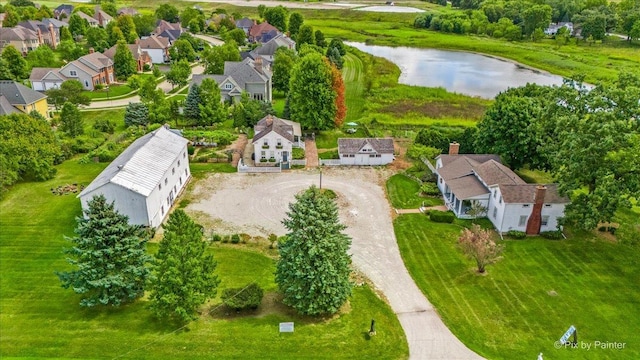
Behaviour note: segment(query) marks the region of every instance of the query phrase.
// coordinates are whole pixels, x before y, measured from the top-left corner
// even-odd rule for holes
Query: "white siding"
[[[165,53],[163,49],[155,49],[145,48],[147,49],[142,49],[143,51],[147,51],[151,59],[152,63],[157,64],[164,64],[165,62]]]
[[[109,182],[93,191],[80,197],[83,210],[87,208],[87,203],[92,199],[94,195],[104,195],[109,203],[114,202],[114,208],[120,213],[129,217],[129,223],[147,226],[149,225],[147,214],[147,209],[145,199],[142,195],[120,186]]]
[[[160,187],[156,186],[154,190],[149,195],[146,200],[148,211],[149,225],[153,227],[159,226],[168,214],[171,207],[176,201],[178,196],[183,190],[191,176],[190,169],[186,175],[184,169],[189,169],[188,164],[188,159],[181,156],[187,152],[186,145],[183,150],[166,171],[160,183]],[[165,179],[168,181],[165,186]],[[180,164],[178,167],[178,160]]]
[[[258,140],[254,144],[255,162],[259,163],[262,156],[261,155],[262,151],[265,151],[265,159],[270,159],[272,151],[277,162],[282,162],[282,153],[286,151],[288,154],[288,159],[291,160],[292,154],[292,142],[273,131],[270,132]],[[282,145],[282,149],[277,149],[278,140],[280,140]],[[262,148],[265,142],[266,141],[269,146],[268,150]]]
[[[541,226],[541,232],[548,231],[553,231],[557,230],[558,226],[558,222],[557,221],[559,217],[564,217],[564,212],[565,204],[547,204],[551,206],[543,205],[541,213],[543,217],[545,216],[549,216],[549,220],[547,226]]]
[[[376,153],[372,152],[373,153],[359,153],[352,157],[348,157],[344,154],[340,154],[341,165],[371,165],[369,166],[385,165],[391,163],[394,159],[394,154],[383,154],[379,157],[375,157]],[[374,157],[369,156],[374,154]]]

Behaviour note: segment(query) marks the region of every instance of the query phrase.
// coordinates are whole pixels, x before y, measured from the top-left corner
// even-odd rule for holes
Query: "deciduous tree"
[[[312,25],[303,24],[300,28],[296,37],[296,49],[300,49],[303,44],[311,44],[315,45],[315,36]]]
[[[283,302],[297,310],[301,314],[310,315],[333,314],[346,302],[351,293],[351,284],[349,280],[351,259],[347,252],[352,240],[342,232],[346,227],[339,222],[337,204],[317,187],[313,186],[302,193],[295,196],[295,202],[290,204],[287,218],[282,222],[288,231],[287,240],[278,246],[280,256],[276,269],[276,282],[284,296]]]
[[[215,297],[219,282],[218,277],[214,274],[217,264],[211,255],[207,253],[201,226],[197,224],[182,210],[178,209],[171,215],[164,227],[164,236],[160,243],[158,252],[153,263],[153,270],[154,276],[151,282],[151,291],[150,298],[152,311],[159,317],[185,323],[197,318],[198,310],[206,301]]]
[[[298,12],[294,12],[290,14],[288,28],[290,36],[294,41],[299,31],[299,28],[303,25],[304,21],[303,15]]]
[[[137,72],[137,63],[127,45],[124,41],[120,40],[116,46],[116,49],[113,60],[114,64],[113,66],[116,77],[121,80],[126,80],[130,76]]]
[[[16,80],[20,80],[29,77],[28,63],[23,57],[21,53],[12,45],[7,45],[3,50],[1,56],[6,62],[8,71],[11,75],[11,79]]]
[[[156,8],[155,13],[156,18],[170,22],[175,22],[179,21],[179,10],[175,6],[168,4],[162,4]]]
[[[339,128],[343,124],[347,114],[347,110],[345,94],[345,87],[341,71],[334,65],[328,64],[331,66],[332,80],[332,88],[336,95],[335,100],[336,112],[334,120],[335,126]]]
[[[87,30],[86,35],[87,45],[94,48],[94,50],[98,52],[102,52],[110,47],[109,44],[109,37],[105,29],[98,27],[92,27]]]
[[[240,61],[241,59],[240,53],[238,49],[238,45],[233,41],[231,40],[220,46],[216,46],[208,48],[203,51],[203,60],[206,74],[222,74],[224,70],[224,61]]]
[[[475,224],[469,229],[464,229],[458,240],[458,243],[464,254],[476,262],[477,270],[480,274],[486,271],[486,266],[495,262],[499,259],[504,247],[500,244],[497,244],[492,238],[491,231],[482,229],[479,225]]]
[[[85,20],[81,18],[78,14],[75,13],[70,16],[68,23],[69,25],[69,30],[73,37],[84,36],[86,32],[88,25]]]
[[[279,5],[272,8],[268,8],[264,13],[264,17],[267,22],[282,32],[285,32],[287,29],[287,23],[289,15],[288,9],[280,5]]]
[[[225,120],[227,116],[225,104],[221,100],[221,93],[218,84],[212,79],[204,79],[200,86],[200,98],[201,100],[199,105],[200,113],[200,124],[205,125],[211,125]]]
[[[26,114],[13,114],[0,116],[0,170],[0,198],[7,188],[19,180],[34,180],[39,181],[51,179],[56,173],[54,165],[61,155],[60,147],[52,130],[48,123],[34,118]]]
[[[62,108],[60,116],[61,120],[61,125],[60,129],[66,133],[70,137],[74,138],[80,135],[84,134],[84,122],[82,118],[82,115],[78,109],[77,106],[69,102],[65,102]]]
[[[189,77],[191,74],[191,68],[188,62],[184,59],[180,60],[180,61],[172,63],[170,70],[166,74],[166,80],[173,85],[172,87],[177,85],[181,87],[186,85]]]
[[[285,47],[279,47],[274,54],[274,60],[272,68],[273,72],[272,83],[274,89],[287,93],[289,89],[290,76],[291,70],[297,59],[297,56],[293,50]]]
[[[289,93],[290,99],[290,113],[292,120],[300,122],[303,128],[310,129],[327,129],[333,127],[337,109],[335,103],[336,94],[333,89],[332,82],[331,68],[323,59],[322,54],[310,53],[297,61],[291,72],[290,89]]]
[[[146,251],[146,243],[149,237],[141,226],[128,224],[128,217],[117,212],[114,208],[113,203],[108,203],[104,195],[92,197],[83,213],[85,217],[77,217],[76,236],[68,239],[74,246],[64,251],[70,256],[67,261],[74,266],[74,270],[57,273],[64,288],[71,288],[77,293],[83,295],[80,305],[90,307],[100,305],[109,305],[116,306],[136,300],[144,295],[145,284],[149,274],[146,264],[150,259]]]
[[[54,88],[47,90],[46,93],[48,97],[48,102],[55,105],[56,109],[60,106],[67,102],[77,105],[89,105],[91,100],[87,95],[83,93],[84,89],[81,83],[77,80],[65,80],[58,89]]]

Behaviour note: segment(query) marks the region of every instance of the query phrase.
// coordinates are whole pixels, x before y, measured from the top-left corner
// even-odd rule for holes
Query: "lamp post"
[[[109,91],[110,89],[108,85],[106,86],[105,87],[107,93],[107,97],[110,105],[112,105],[110,100]]]

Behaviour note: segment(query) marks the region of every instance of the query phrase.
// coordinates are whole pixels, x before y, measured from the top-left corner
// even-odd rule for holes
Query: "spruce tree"
[[[125,110],[124,121],[126,126],[145,126],[149,124],[149,108],[143,103],[130,103]]]
[[[74,266],[75,270],[57,273],[65,289],[71,287],[76,293],[84,295],[79,305],[84,306],[108,305],[117,306],[124,303],[131,302],[144,295],[144,286],[150,271],[145,265],[150,259],[146,251],[146,244],[148,237],[144,229],[138,225],[129,225],[128,217],[117,212],[114,208],[113,203],[108,203],[105,197],[101,195],[92,198],[88,203],[88,207],[84,212],[86,217],[77,217],[76,236],[68,239],[73,243],[73,247],[65,250],[66,254],[70,255],[68,262]]]
[[[212,255],[206,253],[206,244],[203,240],[203,234],[202,227],[194,222],[183,210],[176,210],[169,218],[164,227],[164,236],[153,264],[153,270],[154,276],[151,282],[151,309],[158,317],[185,323],[197,318],[198,308],[208,300],[215,297],[219,281],[214,272],[217,264],[214,260]]]
[[[186,118],[193,120],[200,120],[200,110],[199,106],[200,102],[200,89],[199,85],[194,83],[190,88],[187,97],[185,101],[184,110],[184,114]]]
[[[337,205],[333,199],[313,185],[303,193],[296,196],[296,201],[289,205],[289,211],[283,223],[288,230],[287,240],[278,247],[280,256],[276,271],[276,282],[284,296],[283,302],[296,309],[299,313],[309,315],[331,314],[337,312],[351,294],[351,284],[349,280],[351,259],[347,253],[352,240],[342,232],[346,227],[339,222]]]

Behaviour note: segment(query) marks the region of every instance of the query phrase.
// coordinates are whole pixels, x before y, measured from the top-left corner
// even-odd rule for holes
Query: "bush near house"
[[[526,238],[527,234],[525,232],[521,231],[513,230],[511,230],[507,232],[507,236],[508,236],[515,239],[522,239]]]
[[[431,210],[429,213],[429,217],[431,221],[439,223],[453,223],[455,219],[455,215],[452,212],[448,211],[447,212],[435,210]]]

